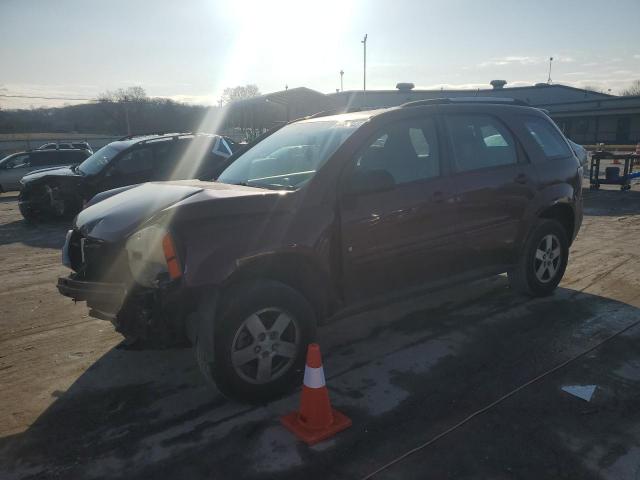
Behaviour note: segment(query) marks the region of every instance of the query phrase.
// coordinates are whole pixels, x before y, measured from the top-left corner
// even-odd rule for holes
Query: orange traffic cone
[[[331,407],[323,370],[319,344],[309,344],[307,355],[303,386],[299,411],[281,417],[282,424],[299,438],[308,444],[312,445],[330,437],[352,425],[351,419]]]

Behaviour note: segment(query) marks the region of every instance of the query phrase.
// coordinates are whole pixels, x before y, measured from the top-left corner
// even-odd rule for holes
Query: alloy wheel
[[[294,362],[299,349],[300,337],[300,329],[295,317],[282,309],[277,307],[269,307],[253,313],[244,320],[236,332],[232,343],[231,358],[234,369],[239,376],[249,383],[258,384],[263,384],[271,382],[286,373]]]
[[[534,270],[537,280],[542,283],[547,283],[553,280],[559,271],[561,264],[561,246],[559,240],[555,234],[546,234],[540,241],[535,252],[534,263]]]

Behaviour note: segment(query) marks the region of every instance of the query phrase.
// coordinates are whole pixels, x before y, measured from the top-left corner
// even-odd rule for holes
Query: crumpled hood
[[[22,182],[25,183],[29,183],[44,177],[55,176],[81,176],[73,171],[70,166],[65,166],[63,167],[54,167],[36,170],[29,173],[23,177]]]
[[[93,204],[78,214],[75,225],[84,235],[112,242],[124,239],[132,233],[143,223],[161,211],[186,199],[200,197],[197,203],[206,202],[215,202],[219,200],[276,194],[262,189],[211,182],[203,182],[196,180],[146,183],[134,187]]]

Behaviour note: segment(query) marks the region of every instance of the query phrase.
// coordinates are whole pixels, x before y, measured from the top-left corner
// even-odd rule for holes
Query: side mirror
[[[350,195],[358,195],[386,191],[394,189],[396,185],[395,180],[391,174],[388,171],[380,169],[360,171],[356,169],[352,174],[347,183],[346,188],[346,193]]]

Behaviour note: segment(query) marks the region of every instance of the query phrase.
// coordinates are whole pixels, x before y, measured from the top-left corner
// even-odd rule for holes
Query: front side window
[[[366,120],[364,118],[354,120],[316,120],[290,124],[275,132],[258,143],[240,156],[224,170],[218,178],[219,182],[252,186],[280,190],[292,190],[300,187],[311,178],[315,173],[331,156],[346,139]]]
[[[440,176],[440,163],[435,125],[432,119],[417,119],[396,123],[386,128],[374,136],[364,149],[358,158],[353,172],[356,176],[368,171],[382,171],[391,176],[396,185]]]
[[[133,149],[123,155],[123,157],[117,161],[117,165],[115,167],[118,174],[123,175],[138,173],[142,172],[151,171],[153,167],[153,151],[151,147],[147,147],[143,148],[139,148]]]
[[[506,165],[516,164],[518,159],[515,139],[500,121],[490,115],[471,115],[453,115],[447,118],[447,124],[454,153],[455,168],[459,172],[470,171]]]
[[[78,168],[80,172],[86,175],[95,175],[102,171],[109,163],[122,149],[118,148],[111,144],[108,144],[94,153],[79,165]]]
[[[5,168],[9,169],[14,168],[20,168],[26,166],[29,161],[29,154],[24,154],[22,155],[18,155],[11,158],[4,163]]]
[[[545,120],[537,117],[528,117],[524,123],[527,130],[544,152],[545,156],[549,159],[560,158],[572,155],[567,144],[561,137],[557,130]]]

